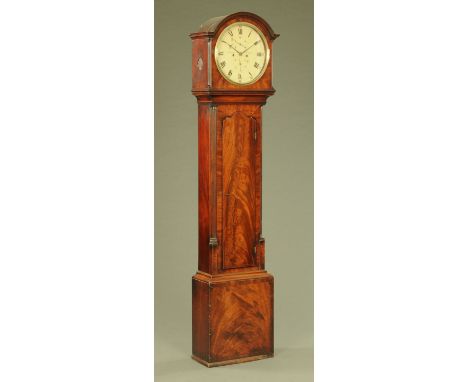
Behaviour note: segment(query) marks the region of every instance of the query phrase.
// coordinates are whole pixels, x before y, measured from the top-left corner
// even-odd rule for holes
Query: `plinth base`
[[[233,364],[248,362],[264,359],[273,357],[273,353],[269,355],[263,355],[248,357],[224,361],[214,362],[208,362],[193,355],[192,354],[192,359],[208,367],[208,368]]]
[[[192,280],[192,331],[193,359],[208,367],[220,366],[268,358],[273,356],[273,276],[264,271],[241,274],[234,274],[219,276],[212,276],[201,273],[197,273]]]

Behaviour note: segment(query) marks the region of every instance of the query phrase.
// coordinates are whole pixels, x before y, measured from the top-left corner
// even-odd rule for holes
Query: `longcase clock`
[[[225,16],[213,18],[202,24],[197,32],[190,34],[192,41],[192,91],[198,102],[199,230],[198,270],[192,279],[192,358],[209,367],[256,360],[273,356],[273,276],[265,270],[265,241],[262,234],[262,107],[275,91],[272,86],[272,43],[278,36],[261,17],[246,11]]]

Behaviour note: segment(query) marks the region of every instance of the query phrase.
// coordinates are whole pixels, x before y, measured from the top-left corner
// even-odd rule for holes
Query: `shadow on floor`
[[[275,352],[275,357],[263,360],[233,365],[211,368],[207,368],[188,357],[161,362],[156,362],[155,368],[156,378],[157,382],[176,382],[188,381],[192,382],[201,381],[207,382],[212,381],[232,382],[236,381],[247,382],[254,381],[256,382],[267,381],[309,382],[313,381],[313,352],[312,348],[277,348]]]

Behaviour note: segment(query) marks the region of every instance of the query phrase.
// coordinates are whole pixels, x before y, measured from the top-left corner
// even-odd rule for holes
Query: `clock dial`
[[[262,32],[255,25],[245,22],[232,23],[222,31],[217,41],[215,48],[215,59],[218,69],[225,79],[232,83],[240,85],[246,85],[256,82],[263,74],[268,64],[270,53],[266,39]]]

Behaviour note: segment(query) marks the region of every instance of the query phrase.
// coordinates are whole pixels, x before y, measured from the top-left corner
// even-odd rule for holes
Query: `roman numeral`
[[[218,52],[218,56],[219,54],[220,56],[225,54],[223,53],[225,52]]]
[[[238,79],[241,80],[242,78],[241,73],[238,74]]]
[[[226,65],[225,61],[224,61],[220,63],[221,68],[224,68],[225,64]]]
[[[249,38],[252,32],[251,30],[250,33],[249,32],[248,36]]]
[[[253,78],[253,74],[252,76],[251,72],[249,72],[250,77]]]
[[[259,68],[259,64],[256,62],[255,61],[254,67],[258,69]]]
[[[260,40],[257,41],[253,44],[256,45],[261,42],[260,41]]]
[[[242,35],[242,28],[239,28],[238,30],[238,34],[241,35]]]
[[[233,36],[233,33],[230,29],[228,32],[230,36]]]
[[[260,57],[262,56],[262,52],[257,52],[257,56]]]
[[[230,70],[229,69],[228,75],[231,76],[232,75],[232,71]]]

